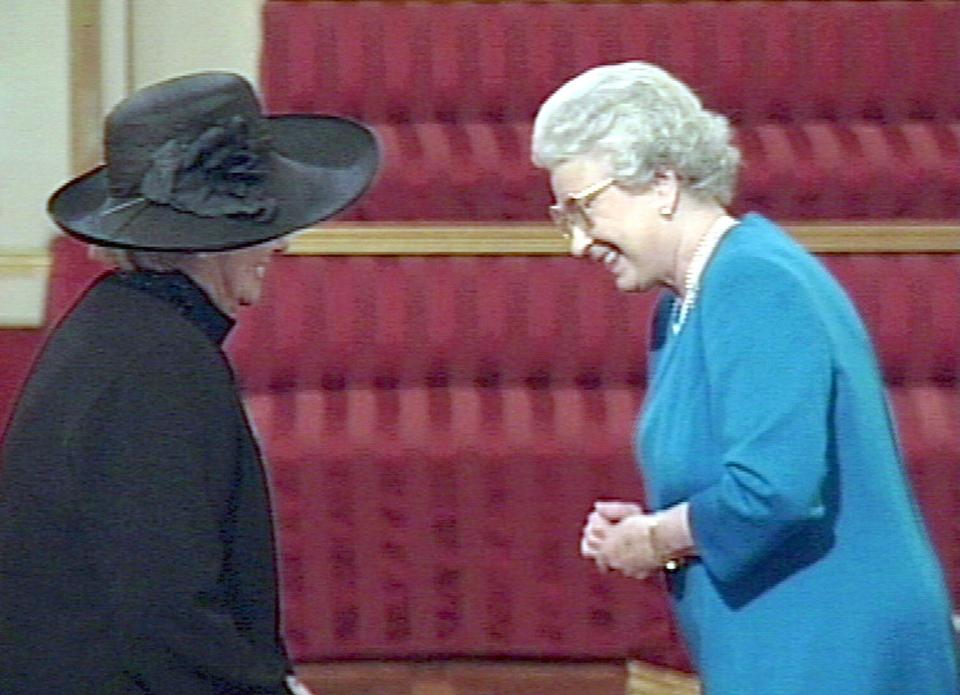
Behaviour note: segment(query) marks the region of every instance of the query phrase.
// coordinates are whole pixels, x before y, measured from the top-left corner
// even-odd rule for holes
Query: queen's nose
[[[570,235],[570,254],[576,257],[582,257],[586,255],[589,248],[593,242],[592,238],[585,232],[577,226],[573,226]]]

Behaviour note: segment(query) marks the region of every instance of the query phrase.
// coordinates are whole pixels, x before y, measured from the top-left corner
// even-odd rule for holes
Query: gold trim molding
[[[501,224],[441,223],[431,224],[381,224],[341,223],[307,230],[293,239],[288,253],[294,255],[565,255],[568,251],[567,244],[550,225],[525,223]],[[894,223],[856,224],[848,222],[816,221],[783,225],[813,253],[960,253],[960,224],[925,221],[898,221]]]
[[[50,254],[46,252],[27,252],[0,252],[0,274],[6,274],[22,272],[26,272],[47,271],[53,263]]]
[[[700,695],[701,690],[699,680],[695,676],[670,669],[652,665],[638,660],[627,660],[627,674],[626,695],[651,695],[655,693],[659,695]]]
[[[70,118],[71,168],[74,173],[80,173],[97,165],[101,158],[102,73],[101,36],[101,0],[69,0],[70,22],[70,80],[69,91],[71,120]]]
[[[310,229],[294,237],[289,252],[295,255],[552,255],[565,253],[564,243],[556,231],[545,225],[445,223],[432,224],[384,224],[366,225],[345,223]]]
[[[304,231],[293,239],[288,254],[293,255],[565,255],[568,251],[566,243],[551,226],[538,224],[485,224],[453,223],[423,224],[381,224],[340,223]],[[960,224],[906,221],[895,223],[863,225],[825,222],[786,224],[785,228],[814,253],[960,253]],[[47,251],[0,250],[0,273],[49,269],[53,261]]]
[[[340,223],[305,231],[294,239],[289,250],[290,255],[402,255],[411,256],[450,255],[507,255],[554,256],[568,253],[566,243],[550,225],[528,223],[502,224],[437,223],[431,224],[378,224]],[[909,221],[871,224],[819,221],[784,225],[797,239],[815,253],[960,253],[960,224],[945,224],[941,222]],[[35,326],[42,324],[41,308],[52,260],[48,251],[0,250],[0,285],[21,288],[30,287],[28,307],[15,308],[21,313],[29,312],[27,319],[0,316],[0,327]]]
[[[621,661],[549,662],[520,659],[507,662],[484,659],[453,659],[410,662],[384,660],[366,661],[318,662],[299,664],[296,669],[297,675],[309,687],[315,684],[324,684],[333,692],[373,692],[410,693],[414,695],[451,695],[462,692],[530,692],[551,695],[573,692],[625,693],[629,695],[699,695],[699,680],[692,675],[635,660]]]

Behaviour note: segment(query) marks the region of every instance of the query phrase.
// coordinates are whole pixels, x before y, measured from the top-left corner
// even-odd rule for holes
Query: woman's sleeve
[[[709,425],[716,434],[722,473],[719,481],[690,498],[690,524],[699,553],[708,570],[722,581],[734,580],[758,565],[803,525],[824,515],[822,491],[827,472],[827,448],[832,379],[831,349],[824,324],[817,312],[815,294],[795,273],[773,261],[752,258],[747,262],[733,262],[720,266],[703,293],[701,307],[711,416]]]
[[[86,437],[82,469],[89,495],[90,532],[96,567],[104,579],[105,609],[113,613],[114,638],[129,677],[156,693],[232,692],[241,693],[289,693],[284,684],[286,661],[269,643],[255,644],[243,635],[227,607],[231,597],[223,596],[219,577],[227,554],[224,520],[241,510],[230,509],[230,491],[238,471],[235,416],[227,379],[211,378],[210,370],[193,356],[154,355],[150,367],[116,381],[91,421],[99,423]]]

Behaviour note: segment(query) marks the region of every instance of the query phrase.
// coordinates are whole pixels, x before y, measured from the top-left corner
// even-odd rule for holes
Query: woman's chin
[[[639,292],[646,289],[634,274],[629,272],[621,272],[614,275],[615,285],[618,291],[628,293]]]

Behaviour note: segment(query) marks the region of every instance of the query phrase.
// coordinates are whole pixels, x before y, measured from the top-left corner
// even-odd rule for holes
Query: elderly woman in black
[[[262,117],[254,92],[244,80],[229,73],[206,73],[170,80],[141,90],[115,108],[105,124],[106,165],[62,187],[50,200],[51,215],[66,231],[95,246],[97,256],[120,266],[97,280],[51,335],[22,393],[3,444],[0,477],[0,689],[4,695],[101,695],[147,693],[158,695],[275,694],[305,691],[294,679],[280,633],[272,519],[262,462],[221,345],[239,307],[257,301],[266,266],[291,232],[333,215],[362,194],[374,174],[378,159],[376,142],[367,128],[343,119],[314,116]]]

